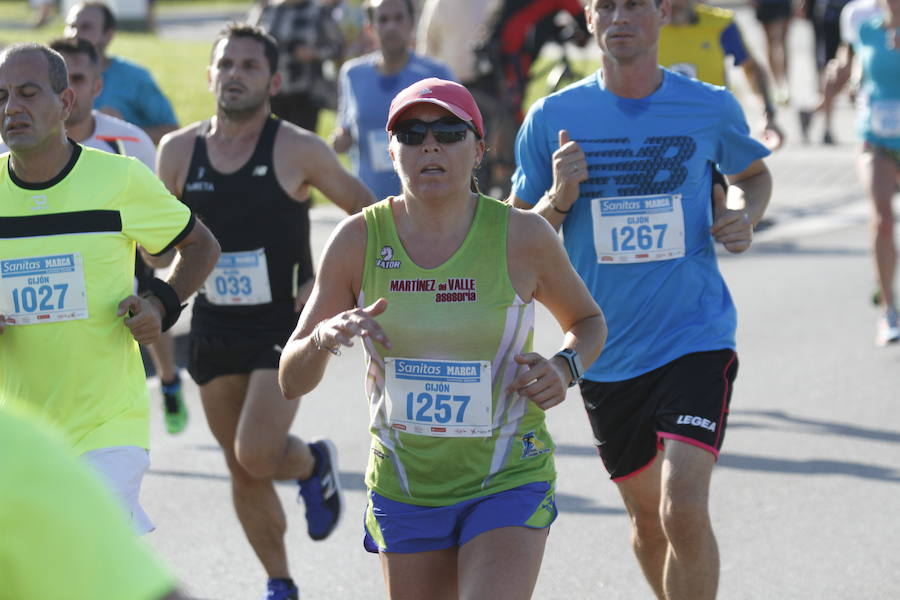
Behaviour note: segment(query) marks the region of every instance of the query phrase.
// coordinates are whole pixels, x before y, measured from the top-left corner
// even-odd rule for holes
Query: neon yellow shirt
[[[732,55],[735,66],[743,63],[747,56],[740,33],[734,21],[734,16],[731,10],[700,4],[694,7],[695,20],[689,24],[681,25],[668,24],[661,29],[659,41],[659,63],[671,70],[713,85],[727,86],[725,58]]]
[[[37,426],[4,410],[0,410],[0,572],[0,600],[158,600],[174,589],[174,582],[169,573],[133,533],[122,510],[93,472],[79,461],[63,443]]]
[[[149,446],[149,406],[143,367],[138,346],[121,317],[116,316],[118,303],[133,293],[135,242],[139,243],[152,253],[158,253],[187,234],[194,223],[189,209],[170,194],[150,170],[136,160],[78,146],[72,160],[56,179],[32,186],[19,180],[9,171],[9,154],[0,156],[0,313],[15,321],[0,338],[0,407],[14,400],[35,406],[43,418],[61,428],[79,454],[97,448],[120,445]]]

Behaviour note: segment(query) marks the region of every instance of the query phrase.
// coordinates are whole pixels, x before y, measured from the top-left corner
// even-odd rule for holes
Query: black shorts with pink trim
[[[615,482],[636,474],[651,464],[667,438],[687,443],[708,451],[717,457],[723,442],[733,385],[738,369],[737,355],[732,349],[687,354],[656,369],[631,379],[614,382],[582,381],[580,388],[597,447],[605,467]]]

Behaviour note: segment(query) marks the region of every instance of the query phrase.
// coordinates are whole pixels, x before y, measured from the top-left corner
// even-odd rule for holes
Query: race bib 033
[[[251,251],[222,253],[217,264],[209,276],[204,287],[204,292],[210,303],[220,305],[253,305],[266,304],[272,301],[266,256],[264,247]]]

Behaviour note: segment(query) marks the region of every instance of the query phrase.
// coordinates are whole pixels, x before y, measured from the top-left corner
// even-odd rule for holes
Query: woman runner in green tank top
[[[285,397],[294,398],[311,391],[319,383],[328,359],[359,336],[367,353],[367,394],[370,406],[372,444],[366,479],[370,502],[366,513],[367,549],[380,553],[389,596],[402,598],[529,598],[536,582],[549,526],[555,517],[553,443],[545,427],[543,411],[563,401],[567,388],[580,378],[582,360],[589,365],[601,351],[606,335],[604,316],[572,268],[556,235],[543,219],[477,193],[472,174],[485,153],[483,123],[474,100],[462,85],[428,78],[400,92],[392,103],[387,128],[391,134],[388,152],[402,183],[402,195],[388,198],[339,224],[325,249],[314,291],[281,358],[280,381]],[[566,334],[562,352],[549,359],[531,351],[535,299],[545,304]]]

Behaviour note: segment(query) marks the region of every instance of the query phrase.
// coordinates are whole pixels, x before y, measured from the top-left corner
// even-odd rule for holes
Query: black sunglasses
[[[393,133],[401,144],[415,146],[423,143],[430,129],[436,141],[441,144],[452,144],[464,140],[469,130],[479,137],[476,129],[471,123],[454,117],[445,117],[437,120],[428,122],[417,119],[406,120],[395,124],[393,128]]]

